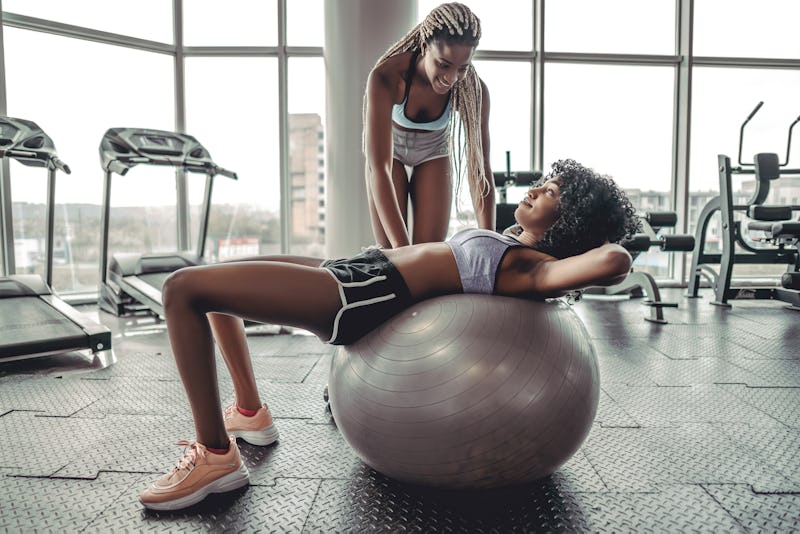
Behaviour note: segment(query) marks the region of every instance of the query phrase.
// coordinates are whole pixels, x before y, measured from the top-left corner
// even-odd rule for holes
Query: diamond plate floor
[[[98,315],[115,333],[116,364],[98,371],[80,357],[69,355],[0,364],[0,532],[273,532],[644,532],[800,532],[800,314],[771,301],[736,301],[729,311],[709,305],[710,298],[685,299],[679,289],[665,290],[664,299],[680,303],[678,309],[665,309],[666,326],[645,322],[649,312],[639,301],[604,297],[588,299],[574,306],[593,338],[600,364],[602,390],[597,418],[589,437],[575,456],[553,476],[522,488],[473,494],[452,493],[405,486],[370,470],[352,453],[325,411],[322,395],[333,349],[306,335],[251,335],[255,371],[281,431],[281,442],[268,448],[239,445],[251,474],[251,485],[229,495],[217,495],[178,513],[152,513],[137,503],[138,492],[180,456],[175,440],[192,437],[193,427],[181,384],[173,363],[163,324]],[[232,401],[232,387],[221,359],[218,367],[223,403]]]

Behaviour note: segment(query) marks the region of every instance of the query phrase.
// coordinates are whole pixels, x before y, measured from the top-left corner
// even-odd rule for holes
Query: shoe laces
[[[176,472],[181,470],[188,469],[195,466],[198,459],[205,458],[207,451],[205,446],[193,440],[179,440],[177,443],[178,446],[186,447],[183,458],[182,458],[174,469]]]

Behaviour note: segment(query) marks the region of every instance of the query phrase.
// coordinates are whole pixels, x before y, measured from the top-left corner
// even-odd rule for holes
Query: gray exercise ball
[[[595,351],[582,321],[568,305],[560,301],[543,302],[500,296],[456,294],[432,298],[413,305],[350,345],[338,347],[333,358],[328,387],[332,415],[345,440],[369,467],[401,482],[453,489],[496,488],[530,482],[554,473],[579,449],[591,428],[599,401],[599,375]]]

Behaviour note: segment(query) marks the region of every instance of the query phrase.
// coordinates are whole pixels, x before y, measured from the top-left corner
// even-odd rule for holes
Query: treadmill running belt
[[[88,348],[87,336],[81,328],[38,297],[27,296],[0,299],[0,358],[75,350]]]
[[[163,284],[165,280],[173,271],[167,272],[159,272],[138,274],[137,277],[153,287],[161,291]]]

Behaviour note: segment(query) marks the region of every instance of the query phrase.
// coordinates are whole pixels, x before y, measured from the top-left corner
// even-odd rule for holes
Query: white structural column
[[[364,170],[365,162],[362,150],[362,106],[367,77],[375,62],[389,46],[398,40],[416,24],[417,10],[415,0],[325,0],[326,123],[326,153],[327,167],[325,236],[326,234],[326,257],[342,257],[358,253],[363,246],[374,244],[367,201]]]

